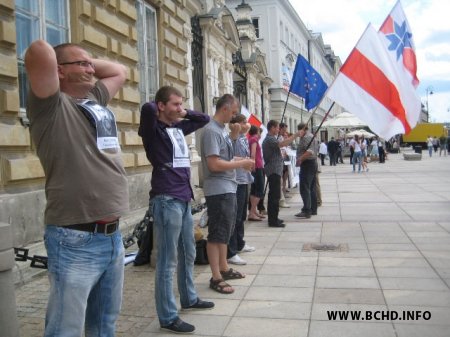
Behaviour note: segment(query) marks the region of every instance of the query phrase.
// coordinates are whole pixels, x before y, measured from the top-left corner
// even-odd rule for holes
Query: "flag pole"
[[[324,116],[320,124],[317,128],[313,135],[313,136],[306,148],[307,148],[308,150],[316,136],[325,120],[328,116],[335,103],[334,100],[327,112]],[[308,125],[306,122],[305,126]]]

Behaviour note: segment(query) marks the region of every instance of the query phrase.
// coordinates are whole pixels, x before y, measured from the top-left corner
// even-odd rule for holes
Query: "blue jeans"
[[[362,151],[355,151],[353,155],[352,161],[353,167],[353,173],[355,170],[355,166],[357,160],[358,163],[358,172],[362,171],[361,170],[361,169]]]
[[[178,316],[178,312],[173,289],[173,278],[176,266],[177,268],[177,281],[181,305],[187,307],[196,303],[197,299],[197,295],[193,280],[193,276],[194,262],[196,253],[190,202],[185,202],[166,195],[158,195],[151,200],[153,207],[154,228],[158,247],[155,281],[155,295],[156,309],[161,327],[171,324]]]
[[[52,225],[46,225],[44,240],[48,256],[48,273],[50,284],[50,291],[45,324],[45,337],[80,337],[85,325],[85,337],[109,337],[115,335],[115,323],[120,311],[121,306],[124,271],[124,248],[120,231],[118,230],[111,236],[96,233],[74,230]]]

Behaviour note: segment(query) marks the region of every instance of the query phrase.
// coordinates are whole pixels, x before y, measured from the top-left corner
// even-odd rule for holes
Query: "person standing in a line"
[[[235,169],[240,168],[250,171],[254,168],[254,160],[247,158],[235,158],[231,139],[224,126],[239,112],[239,101],[231,94],[226,94],[218,100],[214,117],[204,129],[201,139],[201,154],[204,176],[204,184],[203,188],[207,206],[208,220],[207,254],[212,274],[209,287],[218,293],[231,294],[235,290],[225,281],[231,279],[245,278],[245,274],[229,268],[227,260],[227,246],[235,224],[237,207],[236,194],[237,185]]]
[[[294,215],[298,218],[311,218],[312,215],[317,215],[317,192],[316,188],[317,166],[317,151],[314,147],[313,137],[312,133],[308,133],[308,126],[304,123],[299,123],[298,128],[300,135],[300,140],[297,149],[297,164],[300,168],[300,194],[303,202],[303,206],[300,212]]]
[[[284,221],[278,218],[279,210],[279,205],[281,193],[281,179],[283,168],[283,159],[280,148],[291,144],[298,135],[298,132],[280,142],[277,138],[279,134],[279,123],[274,120],[270,120],[267,125],[268,133],[262,144],[263,155],[265,164],[264,169],[266,176],[267,174],[269,192],[268,193],[267,209],[268,217],[268,227],[285,227]]]
[[[227,256],[229,264],[244,265],[248,263],[238,255],[238,252],[251,252],[256,251],[254,247],[247,245],[244,239],[245,232],[244,227],[244,223],[247,217],[248,197],[248,187],[253,181],[253,177],[250,171],[238,168],[236,171],[237,191],[236,189],[237,208],[235,225],[228,245],[228,252]],[[234,158],[250,158],[250,152],[248,140],[246,135],[250,127],[245,116],[241,114],[237,114],[230,122],[229,126],[231,130],[230,136],[233,140]]]
[[[155,101],[144,104],[141,110],[141,117],[139,129],[139,134],[142,138],[147,157],[153,168],[151,181],[150,202],[153,216],[156,239],[158,246],[155,279],[155,301],[159,322],[162,330],[177,333],[191,333],[195,331],[195,327],[179,318],[175,297],[173,291],[173,276],[177,268],[177,281],[182,310],[197,309],[212,309],[215,303],[202,300],[198,297],[193,280],[194,268],[194,262],[196,253],[191,210],[191,201],[194,197],[190,182],[190,167],[189,150],[184,137],[189,134],[206,125],[209,121],[209,116],[203,113],[184,109],[182,93],[176,88],[169,86],[159,88],[155,96]]]
[[[261,148],[259,142],[261,132],[260,129],[253,125],[249,129],[249,136],[250,157],[255,160],[255,167],[252,173],[254,180],[251,185],[250,198],[250,208],[248,216],[248,220],[251,221],[253,220],[258,221],[266,217],[258,211],[257,206],[260,201],[260,199],[264,197],[264,176],[262,154]]]
[[[80,45],[68,43],[53,47],[43,40],[37,40],[28,47],[25,56],[25,65],[30,85],[27,107],[27,112],[30,119],[30,132],[45,174],[45,189],[47,201],[45,212],[45,245],[48,257],[48,273],[50,288],[45,323],[44,337],[67,336],[83,336],[87,337],[115,335],[115,324],[121,308],[124,268],[124,248],[119,227],[119,218],[129,210],[128,184],[122,160],[114,114],[106,106],[126,81],[126,67],[115,62],[93,58]],[[101,127],[101,116],[108,115],[111,131],[107,144],[98,132]]]

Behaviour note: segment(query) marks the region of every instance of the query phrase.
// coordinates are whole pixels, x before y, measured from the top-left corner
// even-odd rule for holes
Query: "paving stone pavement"
[[[321,336],[348,337],[356,336],[375,337],[450,337],[450,157],[429,156],[424,152],[422,161],[405,161],[401,154],[390,154],[385,164],[369,163],[370,172],[353,173],[348,162],[334,167],[324,166],[320,175],[323,204],[317,215],[307,220],[299,220],[294,217],[301,207],[301,200],[296,189],[292,190],[287,201],[292,207],[281,209],[280,216],[287,224],[285,229],[269,228],[266,222],[246,222],[246,242],[256,248],[255,252],[241,255],[249,264],[235,268],[247,274],[246,279],[230,281],[237,291],[230,295],[217,294],[208,288],[209,266],[195,266],[198,294],[203,298],[215,300],[216,306],[214,310],[181,313],[181,318],[195,325],[197,336],[249,336],[317,337]],[[123,307],[117,327],[117,336],[138,337],[169,336],[160,331],[154,307],[154,271],[150,266],[138,267],[128,265],[126,269]],[[21,337],[42,336],[48,288],[45,272],[16,289],[16,295]],[[335,310],[360,312],[364,318],[377,313],[379,320],[329,319],[327,312]],[[348,244],[348,251],[334,252],[301,250],[306,243]],[[432,316],[428,319],[406,319],[401,315],[412,312]],[[399,315],[399,320],[381,316],[381,312]]]

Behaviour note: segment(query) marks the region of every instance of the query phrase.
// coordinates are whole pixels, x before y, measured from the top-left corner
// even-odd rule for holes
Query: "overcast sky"
[[[430,114],[430,121],[439,122],[450,122],[450,24],[449,13],[444,0],[401,0],[402,5],[412,30],[416,51],[420,84],[417,91],[425,105],[426,99],[426,88],[432,87],[433,95],[429,95],[428,99]],[[369,22],[370,22],[378,29],[395,4],[397,0],[341,0],[337,1],[329,0],[289,0],[302,20],[309,29],[321,33],[325,44],[329,44],[343,63],[357,42]]]

